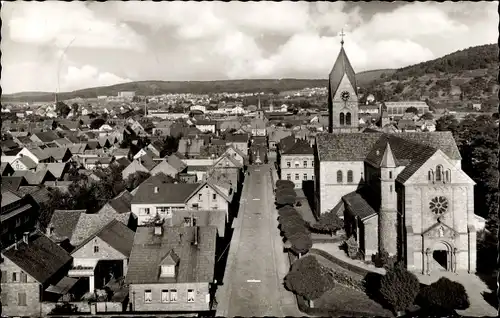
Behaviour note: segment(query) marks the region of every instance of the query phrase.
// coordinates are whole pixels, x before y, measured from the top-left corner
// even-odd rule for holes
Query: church
[[[474,214],[474,182],[461,168],[461,156],[451,132],[425,132],[387,133],[370,129],[360,131],[358,117],[358,102],[356,76],[341,41],[342,47],[329,77],[328,92],[329,132],[317,135],[315,147],[315,214],[319,215],[331,211],[343,218],[346,234],[356,239],[361,253],[367,262],[376,253],[384,250],[404,262],[409,270],[426,274],[435,271],[445,271],[474,273],[476,269],[476,232],[484,227],[484,219]]]

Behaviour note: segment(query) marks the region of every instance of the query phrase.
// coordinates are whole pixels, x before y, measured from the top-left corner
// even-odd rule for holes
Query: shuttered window
[[[18,305],[21,306],[27,306],[26,299],[26,293],[22,292],[24,293],[18,293]]]

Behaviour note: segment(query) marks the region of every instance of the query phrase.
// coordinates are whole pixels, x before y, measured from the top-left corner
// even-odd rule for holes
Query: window
[[[161,302],[164,303],[169,302],[169,291],[167,290],[162,290],[161,293]]]
[[[287,167],[290,168],[291,166],[291,162],[287,161],[289,162],[286,162]]]
[[[448,169],[445,173],[445,181],[447,182],[451,182],[451,171]]]
[[[145,290],[144,295],[144,302],[147,303],[151,303],[152,301],[152,291],[150,290]]]
[[[307,180],[307,173],[304,173],[303,176],[303,180]]]
[[[433,171],[434,170],[430,170],[428,173],[428,181],[433,181],[434,176]]]
[[[161,268],[161,277],[174,277],[175,275],[175,266],[173,265],[162,265]]]
[[[306,168],[307,168],[307,161],[303,161],[303,167]]]
[[[311,167],[314,167],[314,161],[311,161]]]
[[[195,299],[194,296],[195,298],[194,294],[194,290],[192,289],[188,289],[187,296],[187,301],[190,302],[194,302]]]
[[[291,180],[291,174],[287,174],[287,180]]]
[[[20,282],[23,283],[27,283],[27,274],[23,272],[21,272],[20,275]]]
[[[141,213],[139,214],[144,214],[149,215],[150,213],[150,208],[140,208],[139,212]]]
[[[184,226],[188,227],[192,226],[191,218],[189,217],[184,217]]]
[[[390,190],[391,194],[393,191],[393,187],[394,186],[390,185]]]
[[[7,283],[7,272],[5,271],[1,271],[1,283]]]
[[[215,201],[217,200],[217,194],[213,194],[212,198],[214,202]]]
[[[20,293],[18,293],[18,306],[27,306],[26,299],[26,293],[22,292]]]
[[[299,174],[295,174],[295,180],[300,180]]]
[[[202,201],[202,194],[198,194],[198,201]]]
[[[1,302],[3,307],[8,306],[8,294],[6,293],[1,293]]]
[[[348,183],[352,183],[353,181],[353,171],[351,170],[350,169],[347,173],[347,181]]]
[[[343,175],[341,170],[338,170],[337,173],[337,183],[342,183],[343,181]]]
[[[21,218],[20,217],[16,219],[16,225],[14,226],[19,227],[21,224]]]
[[[12,275],[12,282],[18,282],[18,274],[17,272],[13,272]]]
[[[393,178],[392,173],[392,171],[389,171],[389,179],[392,179]]]
[[[346,116],[346,125],[349,126],[351,125],[351,113],[347,113]]]
[[[436,168],[436,181],[442,181],[442,175],[443,171],[442,170],[442,166],[440,165],[439,164]]]
[[[99,246],[94,246],[94,253],[98,253],[99,251]]]
[[[340,126],[344,126],[344,113],[340,113]]]
[[[299,162],[296,161],[295,164],[295,168],[299,168]]]
[[[170,291],[170,301],[172,302],[176,302],[177,300],[177,290],[173,289],[171,290]]]

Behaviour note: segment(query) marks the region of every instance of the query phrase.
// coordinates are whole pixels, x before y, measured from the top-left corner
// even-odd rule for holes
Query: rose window
[[[447,211],[448,207],[448,201],[445,197],[441,196],[439,196],[432,199],[429,205],[430,209],[433,213],[437,215],[441,215]]]

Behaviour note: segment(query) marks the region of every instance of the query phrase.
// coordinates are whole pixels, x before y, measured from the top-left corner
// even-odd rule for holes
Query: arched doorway
[[[449,243],[443,242],[437,242],[433,247],[432,257],[433,263],[433,269],[440,271],[451,271],[452,269],[451,251],[453,251]]]

